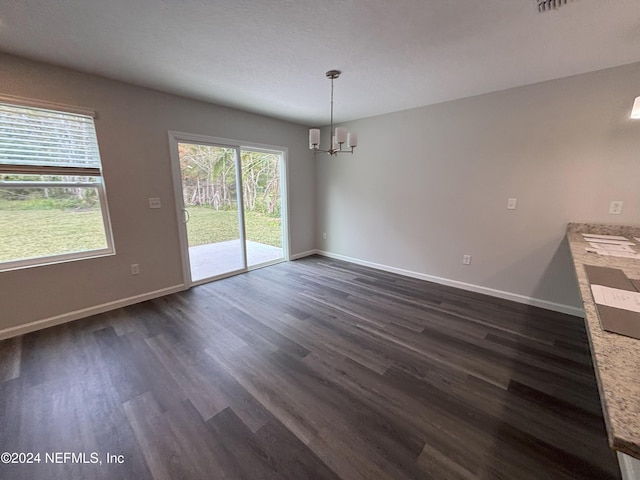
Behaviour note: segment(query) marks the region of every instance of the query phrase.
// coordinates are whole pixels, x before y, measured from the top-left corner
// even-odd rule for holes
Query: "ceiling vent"
[[[540,13],[557,9],[559,7],[565,4],[567,4],[567,0],[535,0],[538,6],[538,10]]]

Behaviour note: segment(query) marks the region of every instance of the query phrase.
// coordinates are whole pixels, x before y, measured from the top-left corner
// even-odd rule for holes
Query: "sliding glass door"
[[[286,218],[283,199],[283,177],[284,151],[217,143],[215,139],[190,135],[170,133],[177,206],[180,212],[180,227],[185,283],[196,284],[282,261],[286,258]]]
[[[253,267],[266,263],[283,259],[283,232],[280,172],[282,160],[282,153],[242,148],[241,153],[241,159],[243,194],[244,215],[246,228],[246,249],[248,266]]]
[[[243,223],[242,218],[240,191],[237,187],[240,181],[237,168],[239,153],[237,148],[224,146],[178,142],[178,148],[184,207],[183,210],[187,236],[191,277],[192,283],[242,270],[246,267],[245,253],[241,231]]]

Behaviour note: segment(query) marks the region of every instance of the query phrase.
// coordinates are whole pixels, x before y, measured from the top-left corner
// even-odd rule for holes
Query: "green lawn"
[[[189,242],[189,247],[194,246],[230,240],[239,239],[238,218],[238,211],[218,211],[212,208],[204,207],[191,207],[187,209],[189,213],[189,220],[187,227]],[[245,219],[247,240],[277,247],[281,247],[281,223],[279,218],[273,218],[254,212],[246,212]]]
[[[5,261],[39,257],[106,248],[106,243],[100,211],[91,210],[87,211],[70,211],[57,209],[33,210],[0,210],[0,261]]]
[[[0,262],[105,248],[106,242],[103,231],[100,210],[87,210],[81,211],[57,209],[0,209]],[[239,238],[238,230],[237,211],[217,211],[211,208],[197,207],[189,208],[190,220],[187,224],[190,246]],[[247,212],[246,219],[247,239],[272,246],[281,247],[281,234],[280,219],[268,217],[254,212]]]

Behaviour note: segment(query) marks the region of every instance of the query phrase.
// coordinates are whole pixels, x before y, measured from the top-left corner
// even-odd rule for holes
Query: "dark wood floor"
[[[0,343],[0,452],[40,452],[40,464],[0,466],[1,479],[347,479],[351,480],[400,479],[620,479],[615,454],[608,447],[585,329],[580,319],[323,258],[313,257],[262,269],[173,295],[6,341]],[[88,463],[94,451],[103,464],[50,463],[44,454],[59,452],[85,453]],[[106,463],[106,454],[123,455],[124,463]]]

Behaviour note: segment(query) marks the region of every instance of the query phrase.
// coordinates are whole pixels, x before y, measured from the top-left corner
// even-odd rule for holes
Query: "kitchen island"
[[[640,459],[640,340],[606,331],[602,328],[584,265],[590,265],[620,269],[631,279],[640,279],[640,259],[622,258],[591,253],[587,251],[590,246],[582,234],[591,234],[623,236],[637,244],[633,248],[640,253],[640,234],[640,227],[612,225],[570,223],[567,228],[567,236],[584,308],[585,324],[589,338],[592,357],[610,446],[624,455],[619,455],[622,470],[626,478],[640,478],[633,475],[640,464],[636,459]]]

